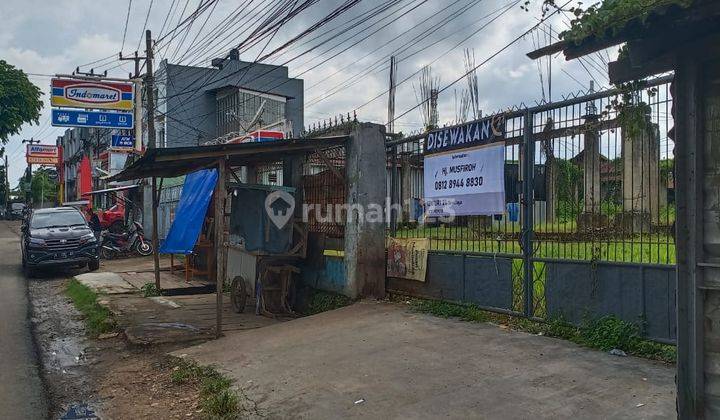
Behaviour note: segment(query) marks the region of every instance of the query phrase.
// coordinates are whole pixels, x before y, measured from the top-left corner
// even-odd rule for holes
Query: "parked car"
[[[125,212],[123,208],[117,205],[115,205],[106,210],[98,210],[97,212],[102,228],[108,230],[113,233],[121,233],[126,230],[125,223]]]
[[[26,206],[24,203],[11,203],[10,208],[10,220],[21,220],[23,217]]]
[[[98,241],[82,214],[77,209],[69,207],[56,207],[58,208],[36,209],[22,227],[22,265],[26,275],[31,276],[36,269],[44,267],[81,267],[87,265],[90,271],[98,270],[99,266]]]

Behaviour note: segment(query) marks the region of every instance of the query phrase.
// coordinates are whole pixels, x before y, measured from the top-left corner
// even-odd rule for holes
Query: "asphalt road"
[[[18,226],[17,222],[0,221],[0,419],[43,419],[47,417],[47,402],[45,392],[39,375],[40,369],[37,356],[33,346],[31,327],[29,317],[29,304],[27,294],[27,283],[22,273],[19,239],[17,234]]]

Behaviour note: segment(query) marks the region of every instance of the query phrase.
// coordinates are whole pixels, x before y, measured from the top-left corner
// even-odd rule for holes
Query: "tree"
[[[21,126],[25,123],[32,123],[39,124],[40,111],[44,103],[39,99],[42,94],[41,90],[30,81],[25,73],[4,61],[0,59],[0,143],[6,144],[10,136],[19,133]]]
[[[54,203],[57,198],[57,191],[58,183],[52,180],[47,169],[41,168],[34,172],[31,183],[31,191],[33,202],[36,206],[40,206],[43,203]]]

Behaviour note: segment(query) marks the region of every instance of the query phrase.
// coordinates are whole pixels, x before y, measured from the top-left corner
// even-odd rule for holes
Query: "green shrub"
[[[94,336],[112,331],[117,327],[109,310],[97,303],[97,294],[89,288],[73,278],[68,284],[65,291],[66,294],[72,301],[77,310],[84,316],[84,320],[89,334]]]

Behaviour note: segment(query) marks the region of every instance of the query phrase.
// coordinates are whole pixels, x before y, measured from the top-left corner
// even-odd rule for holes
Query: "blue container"
[[[509,219],[510,222],[517,222],[519,221],[519,217],[520,209],[519,203],[507,203],[506,206]]]

